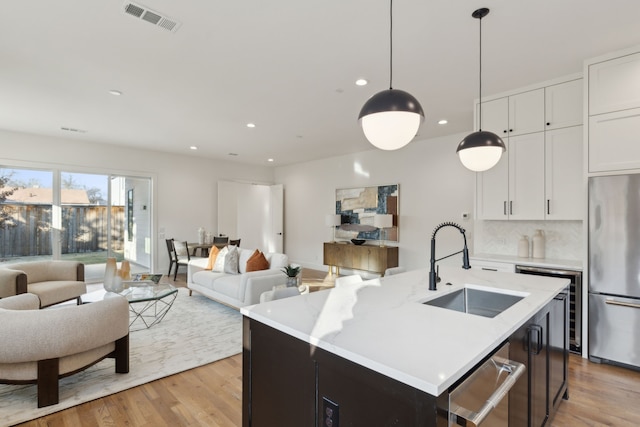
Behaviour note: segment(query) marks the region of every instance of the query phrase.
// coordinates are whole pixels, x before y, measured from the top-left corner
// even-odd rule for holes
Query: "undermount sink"
[[[466,285],[464,288],[431,300],[423,302],[423,304],[481,316],[489,318],[493,318],[518,302],[528,295],[527,293],[491,288],[470,285]]]

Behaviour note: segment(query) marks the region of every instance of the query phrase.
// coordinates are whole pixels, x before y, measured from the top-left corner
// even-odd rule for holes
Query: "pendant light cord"
[[[390,40],[390,59],[389,63],[390,71],[389,88],[392,89],[393,67],[392,69],[393,47],[393,0],[390,0],[390,32],[389,36]]]
[[[482,125],[482,67],[482,15],[479,19],[479,121],[478,125],[479,127],[479,131],[481,131]]]

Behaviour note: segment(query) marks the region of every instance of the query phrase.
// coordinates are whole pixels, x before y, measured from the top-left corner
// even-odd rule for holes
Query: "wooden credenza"
[[[386,269],[398,266],[398,246],[393,246],[356,245],[349,243],[334,243],[329,242],[324,243],[323,264],[328,265],[331,272],[333,266],[340,268],[340,267],[377,273],[383,275]]]

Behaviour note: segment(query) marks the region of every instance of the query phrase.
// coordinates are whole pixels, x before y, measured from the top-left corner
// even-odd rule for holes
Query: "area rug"
[[[9,426],[30,420],[152,381],[206,364],[240,353],[242,349],[242,328],[241,313],[197,294],[189,297],[187,288],[180,288],[173,306],[162,321],[150,328],[130,333],[130,372],[126,374],[115,374],[114,359],[106,359],[80,373],[60,380],[60,404],[37,409],[36,385],[0,385],[0,426]]]

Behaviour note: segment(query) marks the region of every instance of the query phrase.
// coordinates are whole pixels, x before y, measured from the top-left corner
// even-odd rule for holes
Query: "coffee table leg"
[[[173,304],[177,296],[177,291],[172,293],[164,298],[156,300],[144,302],[144,306],[140,309],[135,305],[141,303],[129,303],[130,311],[134,317],[129,326],[131,331],[135,331],[147,328],[147,329],[161,321],[165,316]],[[132,329],[133,324],[139,319],[145,326],[136,329]]]

